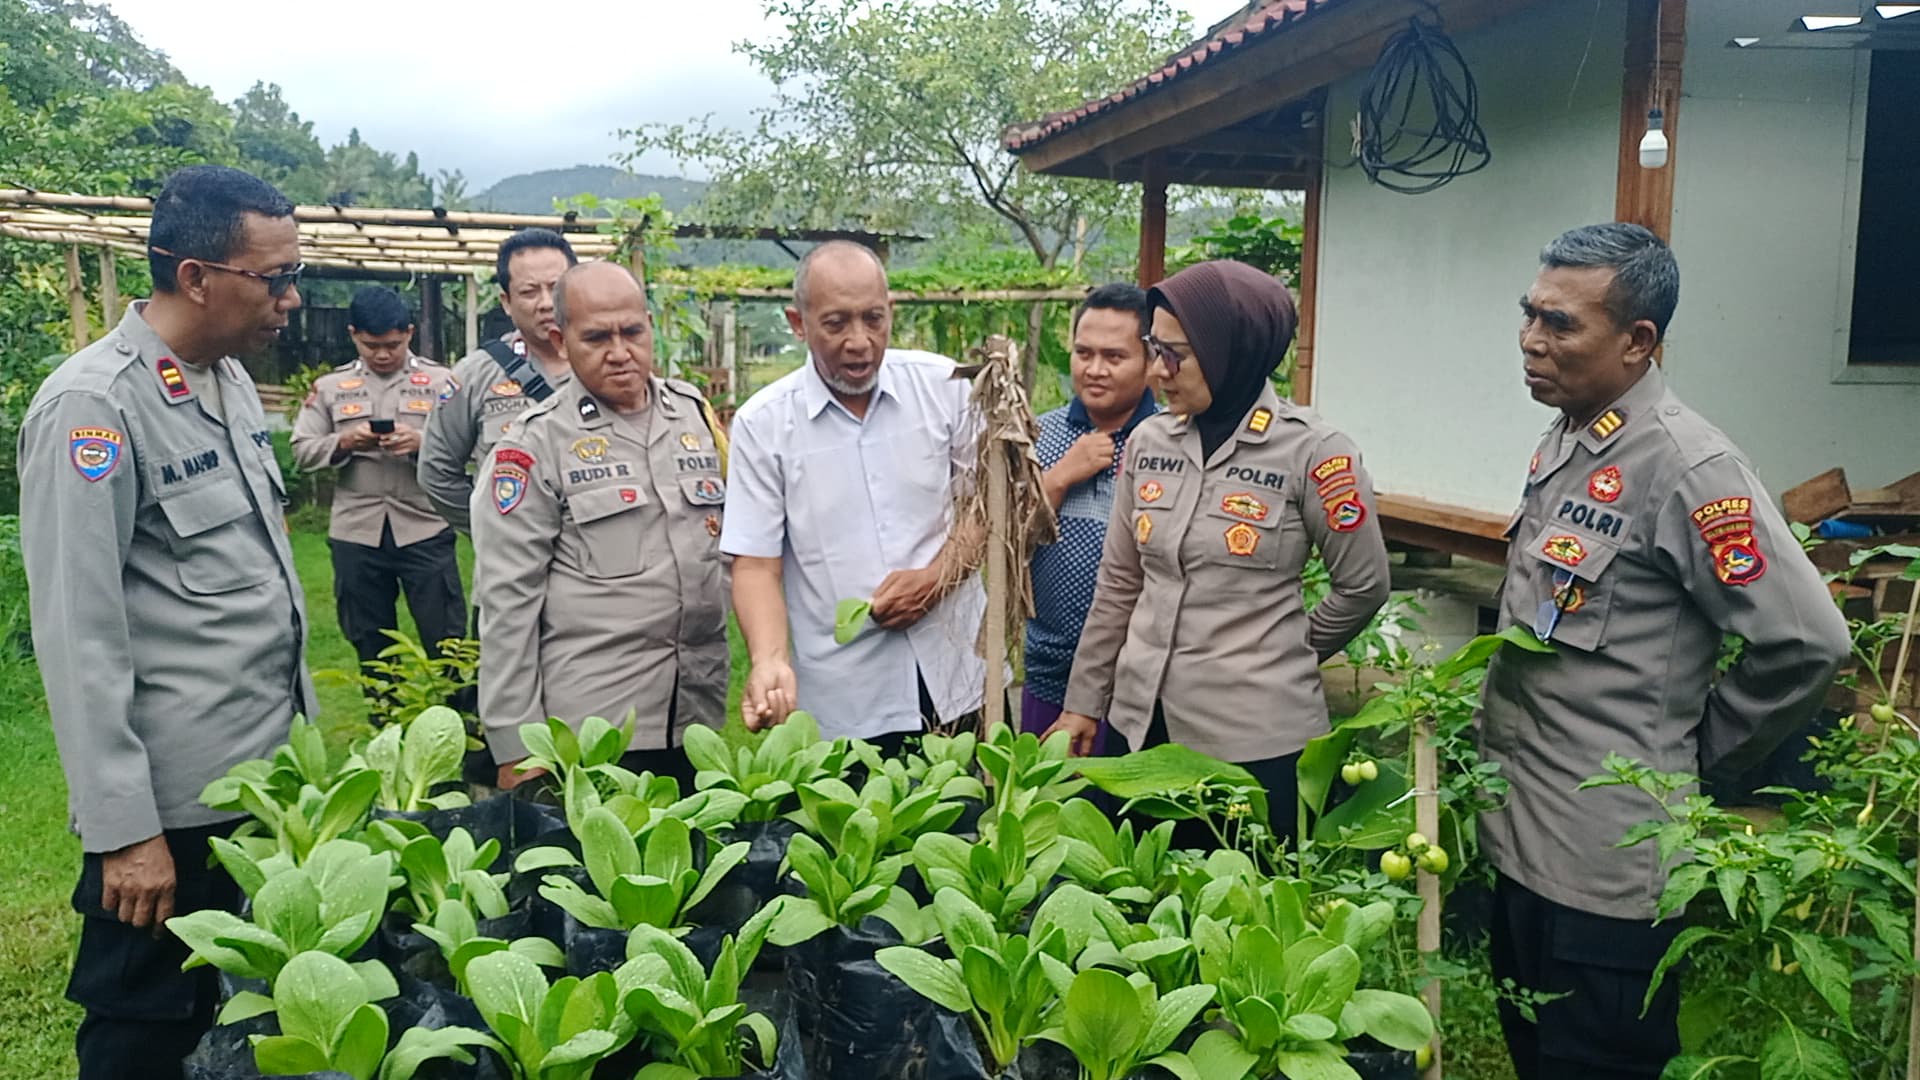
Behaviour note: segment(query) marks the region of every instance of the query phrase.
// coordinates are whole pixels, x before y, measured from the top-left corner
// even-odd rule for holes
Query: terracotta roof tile
[[[1035,120],[1011,126],[1003,138],[1008,149],[1018,154],[1148,92],[1161,88],[1194,71],[1297,24],[1303,17],[1335,4],[1357,2],[1361,0],[1272,0],[1236,27],[1226,29],[1175,53],[1162,66],[1113,93],[1089,101],[1074,108],[1053,113]]]

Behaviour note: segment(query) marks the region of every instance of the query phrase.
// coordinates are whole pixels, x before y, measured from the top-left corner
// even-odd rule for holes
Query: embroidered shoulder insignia
[[[1591,423],[1586,430],[1597,439],[1606,440],[1618,431],[1626,422],[1627,416],[1625,409],[1610,408]]]
[[[458,381],[449,377],[444,388],[438,396],[438,400],[443,403],[449,400],[459,388]]]
[[[167,356],[156,362],[156,370],[163,382],[169,398],[180,398],[188,396],[191,392],[183,374],[175,360]]]
[[[72,429],[70,433],[70,459],[79,473],[89,482],[97,482],[111,473],[119,461],[123,440],[121,432],[105,428],[84,427]]]
[[[1764,576],[1767,565],[1754,531],[1751,497],[1726,497],[1697,507],[1690,515],[1709,550],[1711,564],[1717,579],[1728,586],[1744,586]]]
[[[1263,406],[1254,410],[1248,419],[1248,430],[1256,434],[1260,434],[1266,432],[1271,422],[1273,415],[1272,411]]]
[[[1323,484],[1333,477],[1351,470],[1352,460],[1350,455],[1336,455],[1320,462],[1313,467],[1311,474],[1316,483]]]
[[[1605,503],[1611,503],[1617,500],[1623,492],[1623,473],[1619,467],[1610,465],[1597,471],[1590,477],[1588,490],[1591,497],[1597,501]]]
[[[1328,503],[1325,507],[1328,525],[1331,530],[1344,533],[1356,531],[1365,522],[1367,514],[1366,508],[1356,495],[1350,493],[1346,497]]]
[[[533,468],[535,461],[532,455],[521,449],[510,447],[503,447],[495,451],[497,461],[508,463],[529,470]]]
[[[529,475],[526,470],[512,464],[497,462],[493,471],[492,480],[493,496],[498,512],[503,515],[508,514],[522,502],[529,482]]]

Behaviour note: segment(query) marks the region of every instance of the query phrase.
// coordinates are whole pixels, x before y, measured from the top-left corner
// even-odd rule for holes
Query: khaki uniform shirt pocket
[[[1285,530],[1278,528],[1289,510],[1279,493],[1265,488],[1216,482],[1203,490],[1197,523],[1192,527],[1190,540],[1199,564],[1268,571],[1279,567]]]
[[[182,584],[190,593],[217,594],[253,587],[273,578],[279,568],[265,557],[260,545],[241,535],[253,519],[254,509],[237,476],[180,490],[161,493],[157,501],[171,531],[167,539]]]
[[[1518,615],[1524,615],[1535,632],[1555,644],[1592,652],[1604,645],[1607,618],[1617,574],[1607,573],[1622,549],[1585,531],[1550,523],[1535,534],[1526,551],[1531,560],[1525,582],[1506,581],[1504,588],[1513,591]]]
[[[606,579],[636,575],[642,570],[641,526],[633,513],[649,502],[647,493],[639,486],[607,487],[571,493],[567,497],[567,506],[587,556],[585,570],[590,577]]]
[[[689,509],[692,519],[700,524],[702,533],[707,539],[709,549],[715,549],[724,523],[725,481],[716,475],[682,477],[678,482],[682,497]]]

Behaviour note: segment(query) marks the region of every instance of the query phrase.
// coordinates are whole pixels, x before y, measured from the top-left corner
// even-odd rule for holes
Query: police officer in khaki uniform
[[[694,386],[654,374],[651,329],[643,293],[630,272],[614,263],[589,263],[567,273],[556,289],[556,346],[574,368],[574,384],[528,414],[490,453],[472,507],[482,639],[480,710],[504,789],[527,779],[512,767],[527,755],[518,728],[554,715],[576,726],[589,715],[617,721],[636,710],[637,724],[629,766],[691,782],[680,735],[692,723],[723,724],[729,669],[726,617],[727,577],[717,549],[725,492],[717,450]]]
[[[438,657],[440,642],[464,634],[466,611],[452,529],[432,508],[417,480],[415,464],[423,427],[449,383],[448,369],[410,353],[413,321],[404,299],[388,288],[367,288],[356,293],[349,306],[349,331],[359,358],[317,379],[298,417],[292,438],[295,459],[302,470],[339,469],[328,529],[340,628],[365,665],[393,643],[383,632],[397,627],[395,601],[402,588],[427,653]]]
[[[200,804],[201,789],[240,760],[265,756],[285,738],[295,712],[313,713],[315,701],[303,658],[308,623],[281,513],[285,489],[254,384],[233,355],[270,346],[300,303],[298,238],[291,204],[269,185],[239,170],[198,165],[175,173],[154,204],[150,240],[154,297],[131,307],[117,328],[60,365],[35,394],[20,434],[21,544],[29,584],[34,643],[68,789],[71,819],[86,854],[72,905],[84,918],[67,995],[86,1009],[75,1043],[82,1080],[180,1076],[180,1062],[211,1024],[218,988],[212,968],[180,971],[190,952],[160,925],[173,914],[238,906],[241,893],[223,869],[208,866],[209,838],[231,832],[236,819]]]
[[[1246,768],[1267,787],[1275,831],[1291,834],[1298,754],[1330,725],[1318,667],[1363,629],[1389,596],[1389,568],[1367,476],[1353,443],[1310,412],[1279,400],[1268,380],[1285,355],[1295,327],[1294,305],[1283,284],[1246,264],[1221,260],[1192,266],[1150,290],[1152,332],[1148,337],[1169,411],[1141,422],[1131,438],[1106,538],[1096,595],[1077,648],[1059,729],[1072,732],[1077,752],[1086,752],[1103,714],[1133,749],[1171,740]],[[1304,609],[1300,569],[1316,548],[1330,570],[1333,592],[1310,613]]]
[[[520,230],[500,246],[496,267],[501,303],[516,329],[458,361],[438,407],[429,415],[418,456],[418,478],[436,510],[457,529],[469,529],[468,510],[474,487],[473,472],[512,422],[565,383],[572,372],[549,343],[555,324],[554,285],[578,259],[564,236],[544,228]]]
[[[1678,981],[1671,973],[1642,1020],[1641,1007],[1652,970],[1680,928],[1677,922],[1651,925],[1666,876],[1654,844],[1616,847],[1630,827],[1659,816],[1659,808],[1629,786],[1578,789],[1614,751],[1658,769],[1737,778],[1811,717],[1850,644],[1846,627],[1822,582],[1741,453],[1723,434],[1672,396],[1653,357],[1677,302],[1679,274],[1669,248],[1644,227],[1615,223],[1572,230],[1545,248],[1542,269],[1522,302],[1521,346],[1526,383],[1535,400],[1562,411],[1533,457],[1521,506],[1512,526],[1500,621],[1529,627],[1556,647],[1551,655],[1508,650],[1495,658],[1482,688],[1481,747],[1511,785],[1507,808],[1480,818],[1480,840],[1499,873],[1492,939],[1493,974],[1538,992],[1568,995],[1536,1007],[1537,1023],[1500,1004],[1508,1043],[1521,1079],[1657,1077],[1678,1048]],[[1739,664],[1715,682],[1716,656],[1727,633],[1746,641]]]

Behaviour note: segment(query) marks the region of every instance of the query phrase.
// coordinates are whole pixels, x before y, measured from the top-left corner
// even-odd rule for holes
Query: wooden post
[[[117,269],[112,249],[104,246],[99,249],[99,259],[103,321],[103,329],[109,330],[118,323],[120,315],[120,301],[117,283]]]
[[[1003,447],[995,446],[988,474],[988,553],[985,563],[987,594],[985,667],[986,672],[983,736],[994,731],[1006,720],[1005,666],[1007,661],[1006,617],[1011,580],[1009,532],[1011,509],[1009,504],[1010,488]],[[1002,356],[989,362],[1006,363],[1011,357]]]
[[[80,253],[78,245],[67,245],[65,253],[67,289],[74,352],[82,350],[90,343],[90,331],[88,317],[88,307],[81,267]]]
[[[1045,302],[1035,301],[1029,306],[1027,344],[1025,354],[1021,357],[1020,378],[1022,386],[1031,399],[1037,376],[1037,365],[1042,346],[1044,332]]]
[[[739,359],[738,354],[739,337],[736,305],[731,301],[725,301],[722,306],[720,335],[721,341],[721,366],[725,372],[724,394],[734,403],[740,400],[737,385]]]
[[[465,353],[470,354],[480,349],[478,291],[474,275],[470,273],[464,276]]]
[[[1165,277],[1165,260],[1167,197],[1163,152],[1156,150],[1149,153],[1144,160],[1142,174],[1142,202],[1138,264],[1138,282],[1142,287],[1154,285]]]
[[[636,228],[628,235],[629,243],[628,266],[635,278],[641,283],[644,291],[647,283],[647,270],[644,245],[644,234],[642,228]]]
[[[1673,213],[1674,178],[1679,154],[1678,127],[1685,34],[1687,0],[1630,0],[1627,15],[1627,38],[1622,89],[1616,184],[1616,220],[1640,224],[1666,240],[1670,238]],[[1639,164],[1638,146],[1647,129],[1649,109],[1657,106],[1663,111],[1665,132],[1670,144],[1668,163],[1660,169],[1645,169]]]
[[[1415,827],[1433,843],[1439,842],[1437,749],[1434,744],[1435,718],[1427,716],[1419,719],[1414,727],[1415,791]],[[1423,903],[1417,926],[1417,944],[1424,972],[1428,957],[1437,955],[1441,944],[1441,893],[1439,876],[1420,869],[1417,881],[1418,893]],[[1437,1030],[1442,1012],[1442,989],[1439,979],[1429,977],[1422,994]],[[1441,1042],[1437,1032],[1432,1044],[1432,1058],[1421,1080],[1442,1080]]]
[[[1324,163],[1318,162],[1312,164],[1307,180],[1303,208],[1303,234],[1300,259],[1300,277],[1297,283],[1298,317],[1293,378],[1293,400],[1300,405],[1312,404],[1315,369],[1315,336],[1317,324],[1317,287],[1321,207]]]
[[[441,279],[438,275],[425,275],[421,280],[421,307],[419,333],[421,356],[437,361],[445,355],[442,340],[443,321]]]

